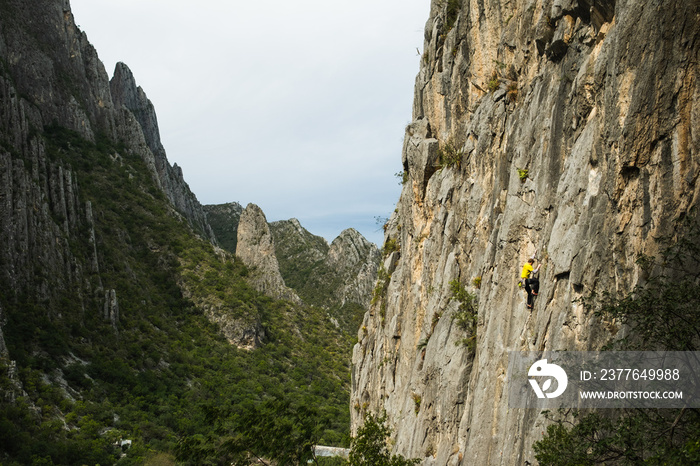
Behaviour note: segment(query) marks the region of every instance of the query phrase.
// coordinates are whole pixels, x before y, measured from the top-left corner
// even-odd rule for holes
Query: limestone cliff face
[[[639,253],[657,253],[655,238],[673,233],[676,221],[697,206],[699,190],[700,124],[700,3],[693,1],[650,2],[573,0],[463,0],[457,9],[454,2],[434,1],[425,30],[424,56],[416,82],[412,123],[406,129],[402,161],[407,176],[396,211],[387,225],[386,241],[396,241],[398,250],[385,258],[380,298],[366,315],[353,354],[352,409],[355,428],[366,410],[387,411],[398,453],[423,459],[423,464],[535,464],[532,443],[540,438],[544,420],[535,412],[509,409],[505,380],[509,350],[592,350],[610,340],[618,329],[614,322],[602,322],[572,300],[593,291],[628,291],[641,279],[635,260]],[[457,343],[466,335],[451,320],[458,306],[448,284],[456,279],[479,298],[475,351]],[[516,284],[521,265],[537,249],[543,262],[540,293],[530,313]]]
[[[279,264],[275,255],[274,242],[264,212],[256,205],[251,203],[241,212],[237,233],[237,243],[236,254],[250,269],[249,281],[257,290],[277,299],[284,299],[299,303],[300,299],[293,291],[286,286],[279,270]]]

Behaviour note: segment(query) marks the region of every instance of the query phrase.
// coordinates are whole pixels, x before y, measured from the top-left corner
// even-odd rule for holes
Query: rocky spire
[[[288,300],[297,303],[301,301],[295,293],[286,286],[279,270],[279,264],[275,255],[275,245],[266,218],[262,210],[256,205],[251,203],[247,205],[241,214],[238,226],[236,254],[250,270],[249,280],[255,288],[271,297]]]
[[[116,64],[114,75],[110,82],[110,88],[114,105],[118,108],[126,108],[132,113],[141,128],[145,141],[152,156],[156,179],[172,204],[190,223],[196,230],[208,239],[215,241],[214,233],[209,225],[203,208],[185,181],[180,167],[176,164],[171,166],[166,156],[165,150],[161,142],[155,108],[141,87],[137,85],[131,70],[122,62]]]

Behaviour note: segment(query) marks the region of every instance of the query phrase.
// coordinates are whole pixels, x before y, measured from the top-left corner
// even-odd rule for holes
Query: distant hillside
[[[362,316],[369,306],[381,255],[377,247],[364,238],[360,233],[352,229],[345,230],[329,245],[324,238],[314,235],[304,228],[296,218],[267,224],[270,234],[278,270],[285,285],[293,290],[304,303],[324,309],[349,334],[355,335]],[[219,244],[230,252],[236,252],[236,244],[233,239],[241,218],[242,208],[236,203],[217,205],[206,205],[205,209]]]
[[[270,224],[275,243],[275,249],[280,265],[280,270],[285,281],[307,303],[327,309],[332,316],[342,323],[343,328],[354,334],[359,327],[362,316],[369,306],[380,260],[380,253],[377,247],[364,238],[360,233],[353,229],[344,230],[330,245],[323,238],[313,235],[303,228],[295,218],[290,220],[274,222]]]
[[[205,205],[204,209],[206,213],[209,224],[214,232],[219,245],[230,252],[235,253],[237,241],[238,224],[243,208],[240,204],[234,202],[230,203],[217,205]]]

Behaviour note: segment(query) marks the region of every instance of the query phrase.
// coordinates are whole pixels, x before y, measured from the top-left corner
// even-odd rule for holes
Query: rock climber
[[[539,289],[539,280],[535,276],[539,271],[541,263],[537,265],[537,269],[533,267],[537,251],[536,249],[535,252],[524,265],[521,272],[521,276],[519,286],[524,287],[527,294],[527,308],[531,310],[534,300],[534,296],[537,296]]]

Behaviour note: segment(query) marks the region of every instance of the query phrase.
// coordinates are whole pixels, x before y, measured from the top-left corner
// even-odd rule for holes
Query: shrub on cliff
[[[409,466],[419,463],[420,459],[407,459],[400,455],[392,455],[387,445],[387,441],[391,433],[391,429],[385,425],[386,417],[386,413],[380,416],[367,413],[365,417],[363,426],[358,429],[357,436],[353,439],[348,464],[351,466]]]

